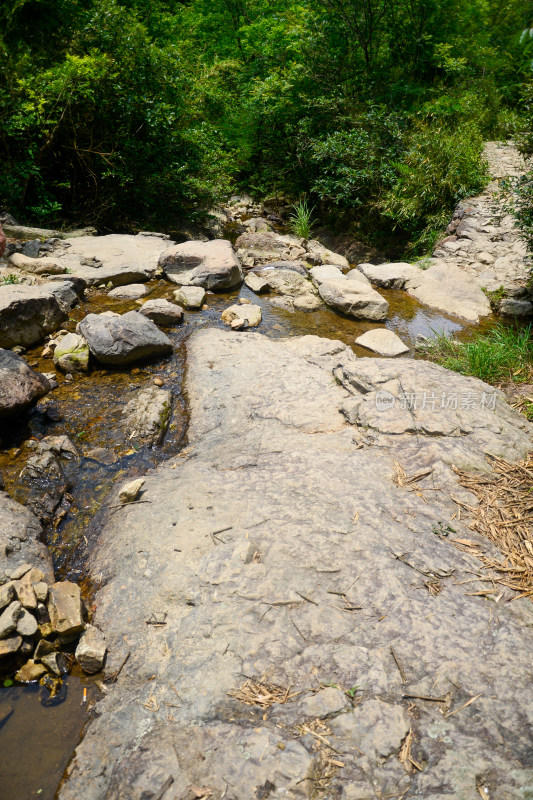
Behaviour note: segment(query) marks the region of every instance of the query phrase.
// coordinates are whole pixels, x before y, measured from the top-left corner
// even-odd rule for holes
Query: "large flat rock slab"
[[[419,270],[405,281],[405,289],[421,303],[454,316],[460,317],[471,322],[477,322],[481,318],[491,313],[490,303],[477,280],[454,264],[433,258],[430,268],[423,270]]]
[[[60,265],[65,264],[71,274],[84,278],[88,285],[111,282],[115,286],[147,282],[156,272],[160,254],[167,249],[172,243],[168,238],[150,235],[111,234],[104,236],[82,236],[65,240],[54,253],[54,258]]]
[[[183,798],[192,785],[216,798],[311,797],[321,772],[320,735],[335,748],[335,767],[325,797],[349,798],[390,796],[474,799],[481,779],[489,781],[493,797],[525,798],[533,780],[528,733],[533,608],[527,599],[494,602],[476,594],[488,585],[475,579],[483,565],[449,539],[474,537],[464,513],[459,520],[458,503],[474,504],[474,498],[458,485],[452,466],[487,470],[486,451],[515,461],[531,447],[528,423],[493,388],[422,361],[358,358],[342,343],[311,336],[286,341],[211,329],[196,332],[188,339],[186,388],[190,417],[187,450],[147,475],[141,503],[111,510],[89,568],[97,583],[94,621],[108,643],[108,675],[121,670],[97,708],[59,791],[60,800],[116,800],[153,796]],[[257,699],[270,688],[280,703],[247,705],[251,681],[258,682]],[[422,770],[406,770],[399,757],[410,731],[411,754]],[[398,465],[420,479],[404,488],[397,482]],[[449,523],[457,533],[447,538],[435,533]],[[405,695],[443,697],[443,702],[428,702]],[[338,694],[324,693],[323,686],[338,687]]]

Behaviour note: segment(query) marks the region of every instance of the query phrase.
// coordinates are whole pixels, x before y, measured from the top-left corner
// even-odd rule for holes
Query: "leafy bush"
[[[46,69],[22,71],[0,116],[0,131],[7,144],[8,159],[4,166],[7,177],[0,199],[16,214],[26,212],[35,218],[57,219],[59,208],[70,217],[105,225],[120,218],[119,207],[131,218],[168,217],[187,211],[190,215],[210,205],[230,188],[230,171],[226,145],[216,125],[216,103],[210,102],[194,74],[181,61],[179,49],[154,43],[134,12],[126,9],[113,0],[97,0],[70,44],[70,51]],[[217,76],[211,74],[211,91],[216,87]]]
[[[364,208],[373,202],[377,193],[394,182],[395,174],[394,163],[400,152],[402,139],[400,121],[397,115],[388,114],[383,108],[374,108],[367,112],[361,113],[350,129],[337,130],[310,141],[308,145],[307,159],[312,176],[311,188],[319,197],[349,208]]]
[[[408,138],[406,151],[403,159],[395,164],[396,178],[392,186],[379,201],[380,212],[392,221],[393,227],[403,229],[411,234],[414,247],[427,247],[447,223],[451,209],[463,198],[481,191],[488,180],[486,165],[482,158],[483,140],[477,128],[471,123],[465,123],[453,129],[446,126],[435,127],[424,121],[414,129]]]

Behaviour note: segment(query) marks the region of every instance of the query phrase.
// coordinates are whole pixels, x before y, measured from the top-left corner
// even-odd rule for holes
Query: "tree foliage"
[[[519,0],[221,0],[16,0],[0,8],[0,139],[3,155],[0,204],[26,220],[92,222],[102,228],[168,225],[200,214],[235,188],[242,187],[261,195],[279,190],[295,199],[306,195],[321,214],[347,220],[367,239],[377,231],[395,232],[413,245],[423,246],[456,201],[483,185],[482,143],[485,137],[512,134],[523,125],[525,88],[530,80],[533,45],[525,5]]]

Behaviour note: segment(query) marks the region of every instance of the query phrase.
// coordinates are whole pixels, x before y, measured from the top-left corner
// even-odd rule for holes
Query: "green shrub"
[[[488,182],[487,167],[482,157],[483,140],[476,126],[469,122],[456,127],[436,126],[424,121],[417,126],[408,137],[405,155],[396,165],[396,179],[393,185],[379,201],[379,208],[383,216],[391,220],[393,227],[405,230],[411,235],[414,248],[425,248],[432,243],[449,221],[450,212],[461,199],[480,192]]]

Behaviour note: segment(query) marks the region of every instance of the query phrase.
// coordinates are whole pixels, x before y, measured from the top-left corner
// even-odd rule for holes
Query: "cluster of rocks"
[[[533,315],[533,287],[531,283],[531,260],[527,253],[527,245],[520,233],[513,216],[505,209],[500,195],[502,179],[515,179],[525,174],[530,167],[512,143],[490,142],[485,145],[485,154],[492,179],[484,192],[459,204],[447,229],[447,236],[436,246],[432,261],[440,262],[446,270],[453,267],[470,276],[477,286],[485,290],[494,309],[504,316],[526,317]]]
[[[25,683],[41,680],[48,672],[59,678],[67,672],[67,664],[63,654],[63,648],[76,642],[75,658],[86,673],[93,674],[102,670],[107,650],[104,636],[97,628],[85,622],[80,587],[68,581],[55,582],[50,585],[45,581],[43,570],[25,562],[7,575],[7,581],[0,585],[0,670],[8,671],[18,664],[15,678],[18,682]]]

